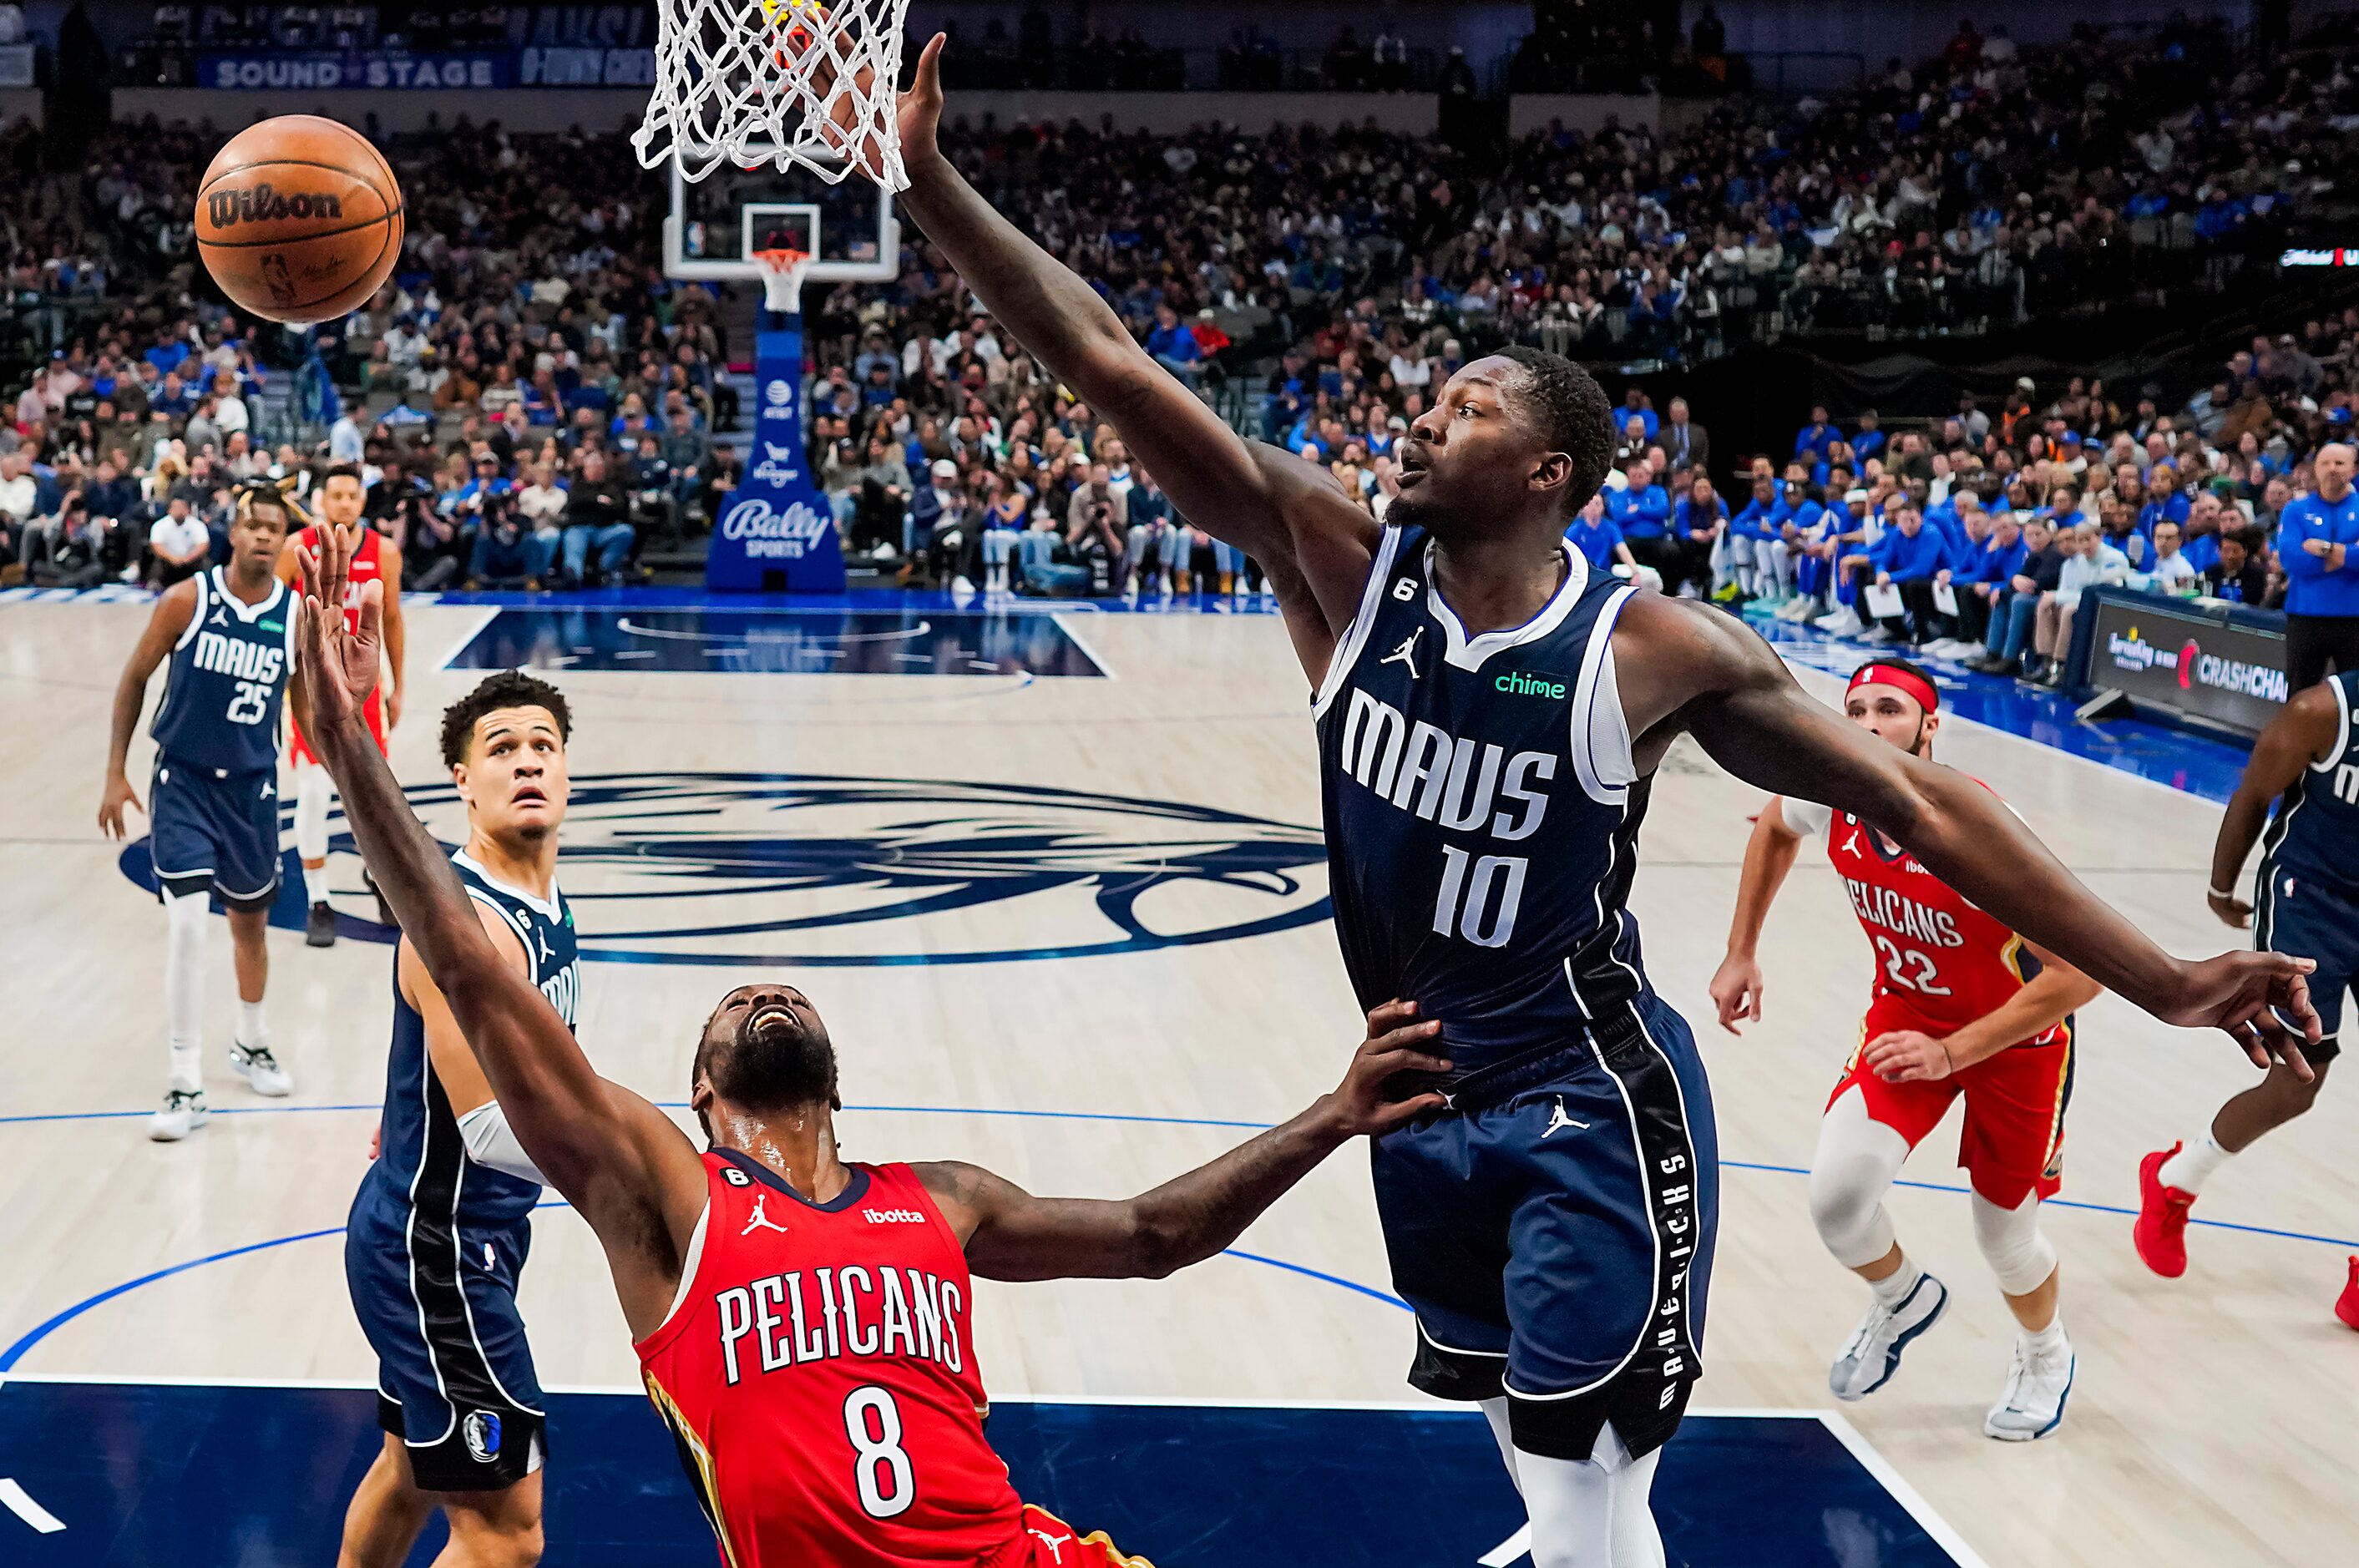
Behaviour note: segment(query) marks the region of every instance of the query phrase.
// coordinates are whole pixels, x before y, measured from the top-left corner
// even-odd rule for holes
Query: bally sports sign
[[[707,557],[706,586],[722,590],[840,593],[846,584],[841,546],[831,506],[810,479],[804,458],[800,402],[802,353],[799,317],[788,317],[789,329],[756,334],[756,384],[760,388],[754,434],[740,485],[721,506]]]

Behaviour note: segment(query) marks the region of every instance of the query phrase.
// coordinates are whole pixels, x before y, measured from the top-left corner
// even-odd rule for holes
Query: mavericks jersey
[[[276,580],[267,597],[249,605],[229,591],[222,569],[214,568],[191,579],[196,588],[195,609],[169,657],[165,693],[150,731],[162,756],[218,776],[272,770],[277,767],[282,697],[291,669],[299,597]]]
[[[397,973],[394,1016],[379,1157],[368,1176],[380,1186],[380,1196],[414,1209],[421,1219],[483,1228],[506,1225],[527,1215],[542,1194],[538,1184],[474,1162],[466,1153],[455,1117],[429,1056],[422,1018],[400,993]],[[462,850],[451,858],[473,899],[494,909],[518,934],[529,960],[528,975],[571,1029],[574,1025],[579,980],[576,936],[570,908],[552,881],[548,902],[493,879]]]
[[[995,1568],[1031,1561],[1020,1503],[982,1427],[987,1406],[975,1354],[970,1276],[961,1244],[908,1165],[854,1166],[846,1190],[824,1205],[807,1201],[764,1164],[734,1149],[705,1152],[708,1193],[670,1317],[636,1346],[647,1394],[669,1427],[730,1568],[896,1568],[924,1563]]]
[[[2040,972],[2040,961],[2007,925],[1982,910],[1856,816],[1788,798],[1779,808],[1789,829],[1805,833],[1825,829],[1830,859],[1875,956],[1875,1003],[1898,1007],[1927,1034],[1943,1037],[1991,1015]],[[2070,1022],[2060,1022],[2022,1044],[2046,1045],[2069,1037]]]
[[[1335,919],[1347,972],[1364,1008],[1401,996],[1443,1025],[1440,1041],[1460,1078],[1575,1045],[1589,1020],[1621,1011],[1646,988],[1636,924],[1625,908],[1649,782],[1636,777],[1609,643],[1630,589],[1565,545],[1566,579],[1538,615],[1522,627],[1469,637],[1432,582],[1432,544],[1421,528],[1386,528],[1363,599],[1314,700]]]
[[[2335,746],[2326,761],[2312,763],[2284,793],[2264,838],[2263,887],[2273,873],[2325,883],[2359,900],[2359,671],[2344,670],[2326,681],[2341,706]]]

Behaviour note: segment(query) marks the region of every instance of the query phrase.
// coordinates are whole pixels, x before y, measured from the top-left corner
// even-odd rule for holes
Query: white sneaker
[[[1986,1415],[1984,1429],[1987,1437],[2008,1442],[2030,1442],[2051,1435],[2060,1425],[2076,1369],[2076,1358],[2068,1340],[2058,1349],[2042,1354],[2030,1351],[2019,1335],[2002,1399]]]
[[[1831,632],[1841,632],[1855,628],[1859,624],[1853,613],[1846,609],[1837,609],[1817,617],[1812,624],[1820,629]]]
[[[233,1044],[230,1051],[231,1064],[255,1094],[269,1097],[284,1097],[292,1091],[291,1075],[278,1063],[266,1045],[249,1047]]]
[[[1879,1301],[1872,1303],[1832,1364],[1829,1377],[1830,1388],[1840,1400],[1855,1401],[1881,1388],[1895,1374],[1908,1344],[1934,1324],[1946,1310],[1948,1291],[1930,1273],[1923,1275],[1909,1294],[1896,1307],[1887,1308]]]
[[[1877,625],[1858,635],[1857,640],[1871,645],[1886,645],[1901,640],[1886,628]]]
[[[178,1141],[185,1138],[209,1120],[210,1112],[202,1091],[170,1090],[167,1093],[162,1105],[150,1120],[149,1138],[156,1141]]]

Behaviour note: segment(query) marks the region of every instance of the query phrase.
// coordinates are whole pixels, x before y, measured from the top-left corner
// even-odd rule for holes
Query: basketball
[[[299,114],[274,117],[246,128],[223,147],[205,172],[196,200],[195,230],[199,252],[214,280],[237,306],[277,322],[307,325],[339,318],[358,308],[385,281],[398,256],[405,231],[403,199],[391,168],[375,147],[358,133],[330,118]]]

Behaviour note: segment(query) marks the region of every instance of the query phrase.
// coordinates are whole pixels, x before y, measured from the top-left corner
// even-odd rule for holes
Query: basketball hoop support
[[[790,315],[799,314],[799,297],[802,281],[812,258],[806,253],[796,249],[782,248],[756,251],[753,256],[762,271],[766,308],[775,312]]]

